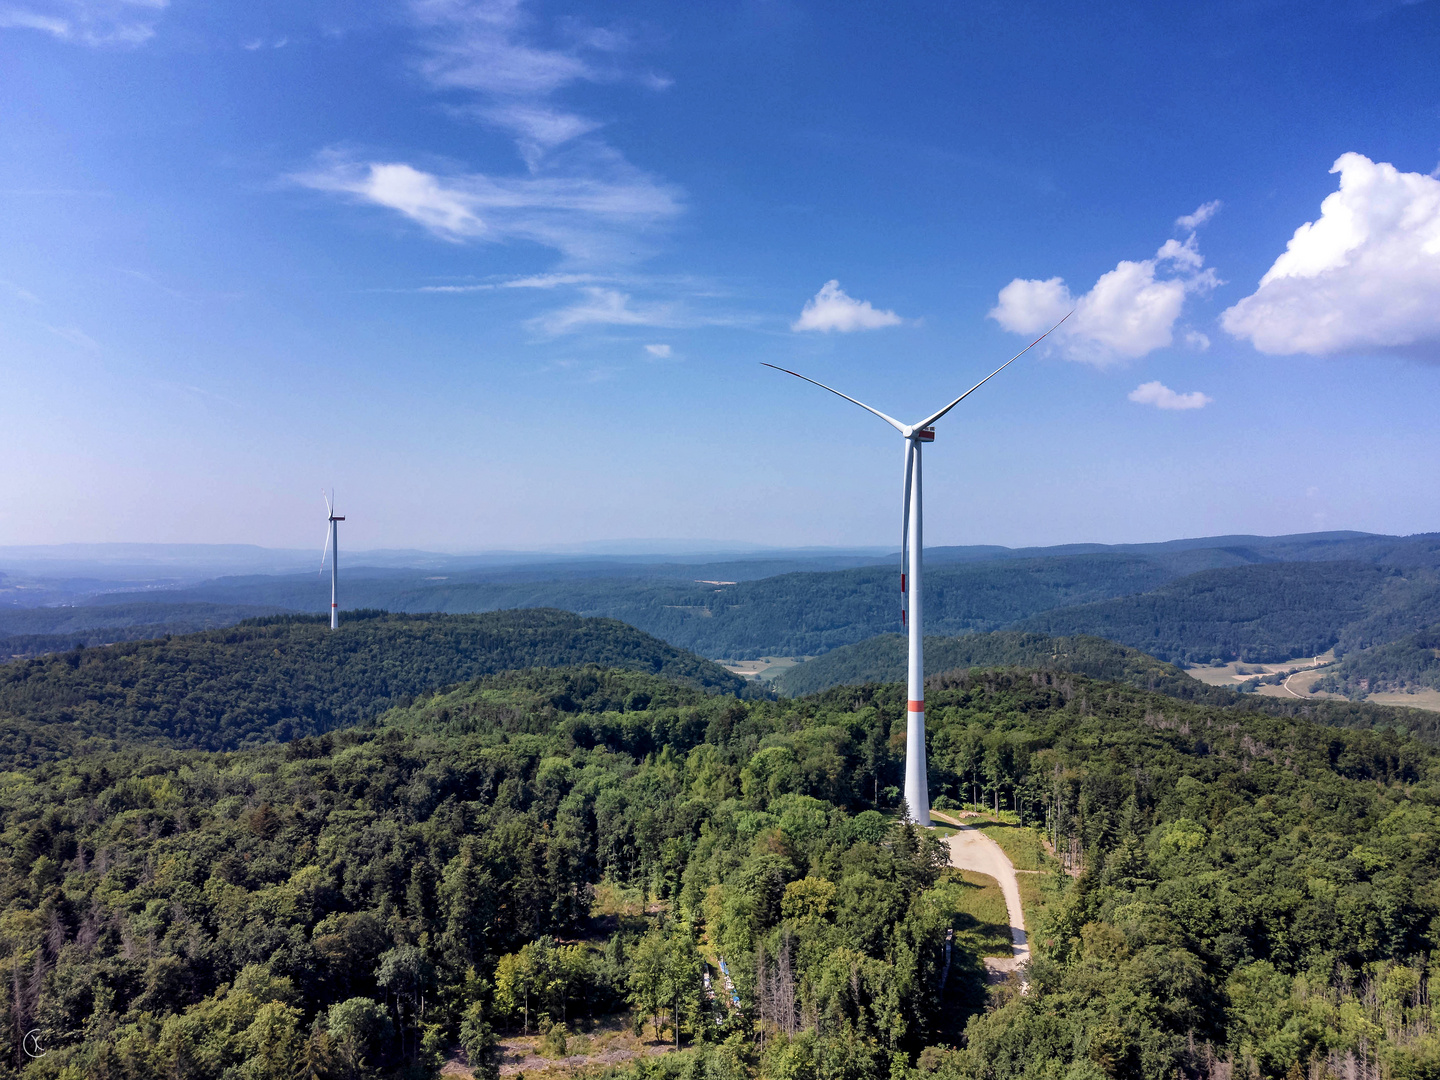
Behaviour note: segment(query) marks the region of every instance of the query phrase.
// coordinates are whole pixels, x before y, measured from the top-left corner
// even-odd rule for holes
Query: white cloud
[[[620,256],[640,243],[641,238],[681,212],[678,192],[617,160],[607,176],[533,177],[493,177],[482,174],[464,174],[443,178],[401,162],[356,163],[328,156],[317,169],[291,177],[298,183],[317,190],[338,193],[401,213],[440,238],[453,242],[529,240],[557,250],[574,260],[587,261]]]
[[[515,99],[532,99],[548,95],[576,81],[597,79],[600,73],[576,50],[543,48],[522,40],[529,23],[520,0],[417,0],[410,7],[418,23],[432,32],[427,41],[427,56],[420,68],[438,86],[478,91],[493,96]],[[594,47],[594,38],[584,43]]]
[[[0,4],[0,28],[21,28],[41,31],[64,41],[93,46],[138,45],[153,36],[155,24],[168,4],[168,0],[31,0],[21,4]]]
[[[1205,351],[1209,349],[1211,342],[1209,337],[1202,332],[1195,330],[1191,330],[1186,332],[1184,339],[1187,345],[1198,351]]]
[[[672,347],[668,344],[648,344],[644,346],[645,350],[652,358],[661,359],[672,358]]]
[[[1114,269],[1102,275],[1089,292],[1075,298],[1060,277],[1043,280],[1016,279],[999,291],[997,305],[987,314],[1009,332],[1035,335],[1056,325],[1072,308],[1074,313],[1054,334],[1053,345],[1069,358],[1101,365],[1139,357],[1173,343],[1175,325],[1188,295],[1208,290],[1220,283],[1212,270],[1204,268],[1193,231],[1184,242],[1168,239],[1150,260],[1121,260]],[[1211,203],[1181,221],[1214,214]]]
[[[1200,409],[1214,400],[1201,392],[1178,393],[1158,381],[1152,381],[1140,385],[1127,396],[1129,400],[1136,403],[1152,405],[1163,410],[1187,410]]]
[[[402,213],[438,237],[454,242],[525,239],[550,247],[576,262],[633,261],[650,253],[649,239],[682,212],[682,192],[636,167],[598,135],[603,124],[554,103],[553,96],[576,83],[610,81],[621,77],[611,57],[627,45],[616,32],[564,23],[569,38],[559,46],[536,41],[545,29],[529,16],[523,0],[412,0],[408,8],[420,34],[419,72],[440,92],[467,91],[472,100],[457,109],[511,136],[526,172],[517,176],[469,173],[440,177],[404,161],[330,161],[296,178],[314,188],[343,194]]]
[[[414,290],[423,293],[464,294],[514,288],[535,289],[550,289],[607,280],[592,274],[573,274],[552,273],[532,275],[500,281],[478,283],[422,286]]]
[[[790,328],[795,331],[848,332],[875,329],[902,324],[904,320],[892,311],[875,309],[869,301],[859,301],[850,297],[841,289],[837,280],[831,280],[824,284],[816,295],[806,303],[799,318]]]
[[[1330,170],[1340,174],[1339,190],[1324,198],[1319,219],[1300,226],[1253,293],[1223,313],[1221,323],[1231,335],[1249,340],[1263,353],[1323,355],[1394,351],[1440,360],[1440,180],[1418,173],[1401,173],[1392,164],[1376,163],[1358,153],[1345,153]]]
[[[1223,206],[1221,200],[1211,200],[1198,207],[1193,213],[1176,219],[1176,227],[1181,230],[1192,233],[1215,216]]]
[[[631,295],[613,289],[592,286],[581,288],[584,298],[576,303],[534,319],[531,325],[548,335],[554,336],[572,332],[584,326],[595,325],[643,326],[670,327],[680,325],[673,305],[664,303],[633,307]]]

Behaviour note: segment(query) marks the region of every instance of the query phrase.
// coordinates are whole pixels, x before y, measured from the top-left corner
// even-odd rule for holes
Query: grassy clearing
[[[959,887],[950,891],[950,899],[959,915],[956,939],[959,946],[970,950],[980,956],[1010,956],[1012,947],[1007,906],[999,884],[994,878],[968,870],[954,871],[953,883]]]
[[[1017,871],[1044,871],[1054,864],[1054,860],[1045,852],[1040,834],[1036,829],[1005,822],[975,820],[971,824],[996,842],[1002,849]]]
[[[522,1075],[530,1080],[559,1080],[563,1078],[598,1075],[605,1070],[637,1057],[647,1057],[671,1052],[674,1045],[665,1039],[655,1040],[647,1022],[641,1035],[634,1035],[632,1019],[628,1014],[617,1014],[605,1018],[575,1021],[567,1034],[563,1057],[553,1039],[549,1045],[539,1034],[524,1035],[512,1034],[501,1038],[500,1076],[505,1077]],[[442,1069],[442,1077],[469,1077],[474,1074],[461,1057],[457,1056]]]
[[[973,825],[996,841],[1016,868],[1023,916],[1028,934],[1033,935],[1046,924],[1046,910],[1061,898],[1070,882],[1060,871],[1060,863],[1047,853],[1039,830],[1010,823],[975,821]]]

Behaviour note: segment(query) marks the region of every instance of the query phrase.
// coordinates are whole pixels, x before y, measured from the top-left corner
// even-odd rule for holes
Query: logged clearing
[[[754,679],[764,682],[774,678],[782,672],[815,657],[805,656],[778,656],[776,657],[765,657],[755,660],[720,661],[721,665],[733,673],[749,679]]]
[[[641,1036],[635,1036],[631,1017],[621,1015],[599,1022],[579,1022],[573,1032],[566,1034],[563,1056],[555,1040],[548,1045],[539,1034],[523,1035],[516,1034],[500,1038],[501,1059],[498,1073],[503,1077],[522,1075],[530,1080],[588,1076],[638,1057],[662,1055],[674,1050],[672,1041],[655,1039],[647,1022]],[[470,1078],[476,1074],[461,1055],[455,1055],[441,1070],[441,1076]]]

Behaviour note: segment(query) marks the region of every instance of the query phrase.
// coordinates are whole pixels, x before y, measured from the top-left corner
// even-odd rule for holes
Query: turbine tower
[[[770,364],[763,365],[787,373],[840,396],[885,421],[900,433],[905,442],[902,522],[901,573],[902,626],[908,631],[908,714],[904,795],[911,822],[927,827],[930,823],[925,737],[924,697],[922,576],[923,556],[921,447],[935,440],[934,424],[973,392],[1036,345],[1057,328],[1059,323],[943,408],[915,424],[906,424],[841,392],[798,373]]]
[[[330,625],[332,630],[338,628],[337,588],[338,582],[338,522],[344,521],[346,517],[333,515],[333,491],[327,496],[322,490],[322,496],[325,500],[328,520],[328,528],[325,545],[322,551],[321,572],[323,573],[326,557],[330,555],[332,591],[330,609]]]

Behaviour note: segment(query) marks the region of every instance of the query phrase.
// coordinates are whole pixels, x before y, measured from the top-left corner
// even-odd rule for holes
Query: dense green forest
[[[373,579],[352,575],[344,585],[349,603],[401,611],[471,612],[530,607],[557,607],[584,615],[615,617],[678,646],[714,658],[752,658],[764,655],[813,655],[896,628],[899,621],[899,561],[890,564],[826,572],[789,573],[723,584],[663,578],[615,577],[468,581],[461,576],[438,584],[415,575],[388,574]],[[1175,575],[1155,560],[1133,555],[1097,554],[1027,560],[1021,559],[936,565],[926,573],[926,617],[938,633],[992,630],[1041,610],[1143,591],[1169,580]],[[308,576],[223,580],[172,594],[177,602],[263,603],[293,609],[323,610],[328,602],[328,585]]]
[[[987,671],[935,678],[928,689],[932,790],[937,798],[998,800],[1048,836],[1079,877],[1053,872],[1024,995],[1008,984],[984,997],[977,958],[960,943],[946,969],[946,932],[967,930],[959,882],[932,837],[893,824],[905,723],[902,687],[841,688],[796,701],[742,701],[650,675],[590,668],[489,677],[389,712],[380,724],[234,753],[145,749],[93,754],[7,775],[0,787],[0,1020],[13,1040],[32,1028],[46,1032],[50,1053],[30,1061],[13,1041],[7,1067],[33,1078],[430,1076],[460,1046],[479,1076],[493,1075],[496,1033],[622,1007],[682,1046],[677,1053],[613,1066],[616,1077],[949,1078],[1074,1077],[1433,1077],[1440,1062],[1428,967],[1440,921],[1440,753],[1403,737],[1215,708],[1060,672]],[[637,887],[658,901],[647,918],[617,925],[590,917],[595,888]],[[720,991],[719,957],[734,976],[735,1009]]]
[[[1358,697],[1375,692],[1426,689],[1440,689],[1440,624],[1388,643],[1346,655],[1342,661],[1326,673],[1316,685],[1316,689]]]
[[[1323,652],[1344,642],[1352,648],[1366,647],[1433,621],[1440,594],[1434,572],[1343,562],[1267,564],[1197,573],[1140,594],[1030,616],[1013,628],[1058,635],[1087,634],[1108,638],[1175,662],[1204,663],[1216,658],[1268,662]]]
[[[974,667],[1017,666],[1069,671],[1194,700],[1198,689],[1201,699],[1223,704],[1234,703],[1236,694],[1205,695],[1210,689],[1173,666],[1140,651],[1096,637],[1052,637],[1041,634],[1003,631],[954,637],[926,636],[924,644],[925,671],[935,673]],[[786,696],[803,696],[838,686],[902,681],[906,675],[908,640],[900,634],[888,634],[840,648],[780,672],[769,684]]]
[[[359,723],[414,695],[482,675],[513,669],[592,663],[666,675],[711,691],[746,692],[745,681],[718,666],[611,619],[586,619],[561,611],[533,610],[462,616],[350,613],[336,632],[322,616],[278,616],[252,620],[224,630],[61,653],[0,665],[0,764],[11,765],[53,758],[86,747],[116,747],[140,741],[217,750],[290,739]]]
[[[0,607],[0,659],[39,655],[83,646],[90,647],[118,642],[158,638],[170,634],[185,634],[233,625],[246,619],[281,613],[282,609],[271,606],[245,604],[132,602],[78,606],[15,608]]]
[[[1297,717],[1336,727],[1401,732],[1440,746],[1440,718],[1434,711],[1366,703],[1361,692],[1346,701],[1259,696],[1201,682],[1179,669],[1139,651],[1102,639],[1089,637],[1053,638],[1038,634],[1002,631],[954,638],[927,636],[925,643],[926,670],[937,677],[956,670],[1000,665],[1079,674],[1163,694],[1179,700],[1263,713],[1277,717]],[[799,696],[841,686],[904,680],[907,662],[906,639],[898,635],[883,635],[854,646],[845,647],[782,671],[769,685],[784,695]],[[1362,664],[1369,653],[1356,653],[1355,661]]]

